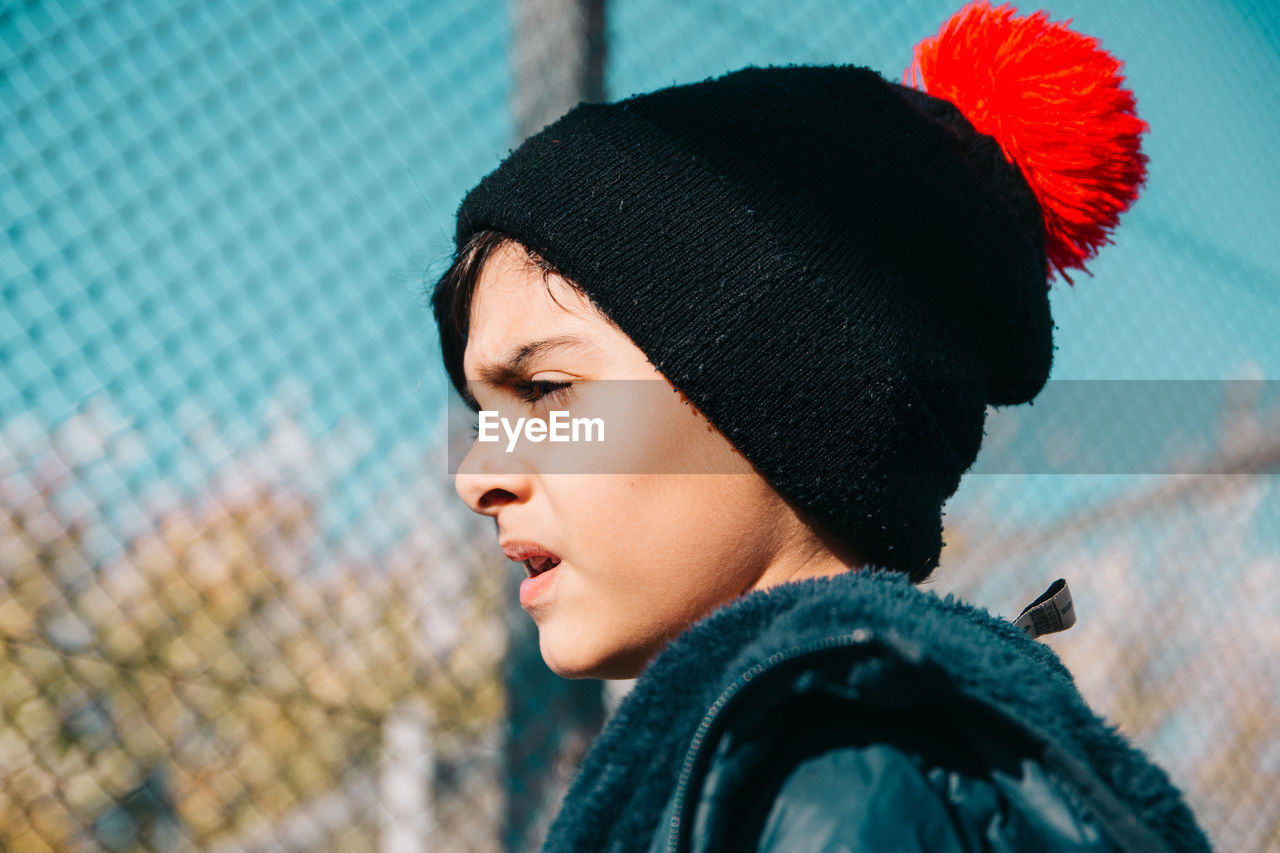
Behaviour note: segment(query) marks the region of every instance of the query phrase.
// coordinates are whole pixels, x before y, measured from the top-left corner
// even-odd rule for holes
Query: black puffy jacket
[[[919,590],[895,573],[860,571],[830,579],[810,580],[744,596],[696,624],[652,661],[591,749],[547,837],[545,851],[769,851],[775,853],[838,851],[1204,851],[1209,843],[1166,775],[1086,707],[1064,666],[1047,647],[984,611]]]

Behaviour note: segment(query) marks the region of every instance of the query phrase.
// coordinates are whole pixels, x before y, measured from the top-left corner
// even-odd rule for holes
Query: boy
[[[1010,624],[914,588],[939,564],[942,508],[980,448],[985,407],[1030,401],[1047,380],[1053,351],[1047,277],[1092,256],[1145,177],[1140,123],[1110,57],[1063,26],[973,3],[916,52],[927,94],[855,67],[751,69],[610,104],[581,105],[528,140],[468,195],[458,214],[457,257],[432,296],[450,378],[473,409],[547,423],[561,409],[617,430],[598,468],[572,466],[586,445],[476,441],[457,473],[457,492],[473,510],[495,518],[502,550],[527,568],[520,599],[537,624],[543,658],[565,677],[640,678],[587,758],[547,839],[547,850],[716,850],[1207,849],[1203,834],[1165,776],[1087,709],[1055,655]]]

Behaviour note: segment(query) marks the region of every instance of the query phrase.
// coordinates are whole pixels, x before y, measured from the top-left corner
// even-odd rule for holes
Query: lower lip
[[[550,589],[559,566],[557,566],[532,577],[528,577],[521,582],[519,592],[520,605],[524,608],[533,607],[541,597]]]

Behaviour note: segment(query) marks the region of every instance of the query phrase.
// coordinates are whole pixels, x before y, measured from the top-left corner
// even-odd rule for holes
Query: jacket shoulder
[[[710,721],[686,765],[686,779],[670,806],[666,850],[919,850],[1034,849],[1057,853],[1092,853],[1117,849],[1162,851],[1170,849],[1091,770],[1006,712],[959,689],[946,671],[867,636],[841,644],[824,644],[778,660],[733,692]]]
[[[768,785],[739,785],[719,810],[728,822],[723,849],[765,851],[907,851],[1036,850],[1048,853],[1100,853],[1117,849],[1097,819],[1074,792],[1044,766],[1032,744],[977,719],[952,717],[942,713],[866,714],[820,733],[813,729],[782,736],[764,765],[740,778],[769,778]]]
[[[911,843],[926,849],[1030,849],[1082,853],[1097,850],[1169,850],[1170,825],[1158,830],[1095,765],[1084,761],[1075,745],[1099,720],[1075,720],[1069,708],[1084,706],[1065,675],[1064,708],[1052,730],[1031,723],[1005,701],[973,689],[974,672],[953,669],[932,658],[932,650],[884,625],[811,642],[777,655],[729,688],[707,718],[686,760],[684,779],[673,798],[666,850],[911,849]],[[1033,675],[1052,680],[1064,677],[1023,657],[998,680],[999,661],[983,682],[1010,694],[1028,686],[1019,682]],[[1017,662],[1034,640],[992,635],[961,630],[973,644],[989,643],[986,655]],[[1193,821],[1175,849],[1208,849]],[[1121,758],[1138,762],[1130,747]],[[1159,772],[1142,758],[1150,776]]]
[[[854,799],[886,797],[877,810],[923,820],[930,807],[962,841],[973,828],[1006,821],[994,807],[1018,811],[1023,823],[1044,834],[1060,824],[1072,827],[1064,837],[1088,844],[1092,830],[1121,849],[1202,853],[1209,844],[1168,776],[1087,706],[1053,650],[1023,635],[1015,626],[961,602],[931,595],[888,573],[859,572],[828,579],[812,579],[746,595],[695,624],[652,662],[591,752],[553,828],[554,849],[686,851],[754,849],[769,838],[800,839],[796,814],[847,814]],[[935,794],[921,804],[895,793],[890,780],[915,779]]]

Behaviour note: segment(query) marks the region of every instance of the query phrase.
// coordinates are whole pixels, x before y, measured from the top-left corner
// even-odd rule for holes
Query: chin
[[[641,659],[635,653],[623,652],[612,654],[593,654],[580,646],[572,649],[561,648],[554,642],[548,640],[545,632],[540,632],[540,652],[545,663],[556,675],[568,679],[632,679],[638,676],[648,658]]]

